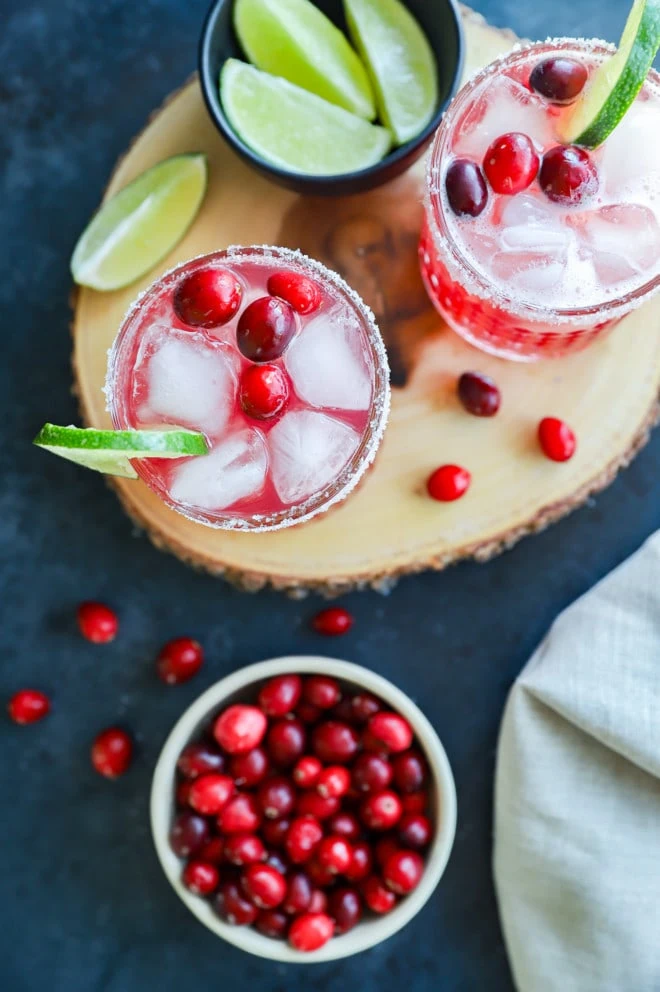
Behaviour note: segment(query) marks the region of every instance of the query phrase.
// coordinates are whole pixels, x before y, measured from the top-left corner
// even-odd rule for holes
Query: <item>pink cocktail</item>
[[[608,139],[593,151],[572,150],[567,171],[553,170],[554,149],[561,144],[560,128],[571,108],[569,101],[563,106],[534,88],[530,81],[535,68],[552,59],[567,59],[578,64],[579,89],[613,50],[606,43],[563,40],[522,47],[484,69],[457,95],[437,133],[429,162],[425,220],[420,246],[420,262],[425,285],[433,303],[450,326],[473,345],[504,358],[528,361],[578,352],[660,288],[660,75],[651,72],[636,101]],[[539,165],[530,184],[514,194],[494,190],[488,178],[487,155],[499,138],[515,132],[528,138]],[[451,170],[470,169],[479,168],[485,189],[484,203],[452,204],[447,185]],[[525,152],[525,143],[518,140],[518,151]]]
[[[148,458],[134,463],[138,474],[171,508],[200,523],[226,529],[268,531],[306,521],[346,497],[356,486],[375,457],[385,427],[389,406],[388,366],[384,346],[371,312],[339,276],[299,253],[279,248],[232,248],[192,260],[167,274],[136,301],[120,330],[110,354],[106,389],[109,408],[115,428],[150,428],[175,425],[198,430],[206,436],[211,451],[205,456],[169,461]]]

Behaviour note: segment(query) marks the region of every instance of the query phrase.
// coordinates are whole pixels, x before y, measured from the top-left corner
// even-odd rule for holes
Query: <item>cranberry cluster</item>
[[[245,414],[257,420],[269,420],[283,412],[289,398],[289,383],[284,369],[278,365],[270,364],[281,357],[296,332],[296,314],[308,315],[320,308],[322,300],[320,289],[315,282],[302,274],[291,271],[279,271],[270,276],[267,284],[268,296],[261,297],[250,303],[239,317],[236,333],[237,348],[253,364],[244,369],[239,386],[240,401]],[[210,330],[226,324],[238,314],[243,300],[243,289],[236,277],[229,270],[207,267],[193,272],[182,280],[174,292],[173,305],[177,316],[188,328]]]
[[[427,814],[427,766],[414,741],[410,724],[369,693],[344,694],[333,677],[289,675],[275,677],[261,687],[256,705],[234,704],[215,717],[210,732],[184,748],[177,763],[176,802],[178,809],[170,831],[170,846],[186,863],[182,875],[183,884],[193,893],[211,899],[220,918],[234,925],[253,925],[267,937],[287,939],[299,951],[314,951],[336,934],[343,934],[359,923],[365,909],[381,914],[391,911],[399,900],[418,885],[424,870],[423,852],[431,842],[433,830]]]
[[[530,137],[520,132],[509,132],[498,137],[488,148],[481,165],[467,158],[457,158],[449,166],[445,179],[447,199],[455,214],[476,217],[482,213],[488,201],[488,186],[495,194],[514,195],[528,188],[537,177],[542,190],[552,201],[568,205],[576,205],[598,188],[597,170],[587,151],[579,146],[556,145],[539,156]],[[529,80],[530,87],[554,104],[567,104],[575,100],[584,87],[587,77],[586,67],[572,58],[553,57],[544,60],[534,67]]]

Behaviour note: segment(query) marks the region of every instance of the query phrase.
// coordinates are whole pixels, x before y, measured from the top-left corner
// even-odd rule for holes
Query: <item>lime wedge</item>
[[[202,154],[184,154],[167,159],[148,170],[102,205],[81,236],[75,248],[71,262],[71,270],[75,282],[99,290],[113,290],[129,285],[150,269],[173,248],[183,236],[197,214],[205,193],[207,177],[206,157]]]
[[[627,21],[617,52],[602,63],[597,69],[561,126],[561,135],[564,141],[592,148],[600,146],[614,130],[629,109],[643,85],[660,45],[660,0],[635,0]]]
[[[64,458],[102,473],[129,478],[137,478],[137,474],[128,460],[154,457],[161,458],[178,458],[209,453],[205,437],[201,434],[177,428],[171,430],[119,431],[78,428],[73,426],[63,427],[46,423],[34,440],[34,444]]]
[[[281,77],[367,120],[375,119],[376,113],[374,97],[366,70],[344,35],[310,0],[237,0],[234,10],[235,29],[246,56],[257,68]]]
[[[277,166],[303,174],[330,176],[361,170],[381,160],[391,147],[391,135],[387,129],[369,123],[363,119],[281,78],[270,75],[240,61],[228,59],[221,72],[220,91],[223,106],[232,127],[243,141],[265,160]]]
[[[367,66],[373,83],[380,117],[393,133],[397,144],[402,144],[419,134],[432,118],[438,103],[438,88],[436,59],[427,38],[416,20],[404,4],[396,0],[344,0],[345,13],[351,37]]]

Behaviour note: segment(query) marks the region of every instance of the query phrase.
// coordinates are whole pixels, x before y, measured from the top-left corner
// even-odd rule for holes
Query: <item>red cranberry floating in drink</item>
[[[280,717],[284,716],[296,707],[300,699],[302,688],[302,680],[298,674],[277,676],[269,680],[262,688],[259,693],[258,700],[260,708],[270,717]]]
[[[242,375],[240,383],[240,400],[243,411],[249,416],[258,420],[269,420],[281,413],[286,406],[289,396],[289,388],[285,374],[280,367],[270,364],[252,366],[245,369]]]
[[[170,831],[169,840],[172,851],[180,858],[194,857],[200,853],[210,838],[210,831],[208,823],[203,817],[192,812],[182,812],[175,818]]]
[[[396,904],[397,900],[396,896],[393,891],[387,888],[383,882],[379,877],[374,875],[370,877],[363,883],[362,890],[362,894],[367,905],[372,911],[378,914],[383,915],[390,912]]]
[[[287,853],[294,864],[301,864],[310,860],[323,836],[323,829],[319,821],[311,816],[302,816],[295,819],[292,823],[287,836],[285,845]]]
[[[455,159],[449,167],[445,179],[445,190],[450,207],[455,214],[476,217],[480,215],[486,206],[488,198],[486,183],[480,168],[475,162],[467,159]]]
[[[352,615],[345,609],[341,607],[332,607],[322,611],[315,616],[312,622],[313,629],[318,633],[325,636],[340,636],[349,632],[353,625],[354,619]]]
[[[588,77],[588,70],[585,64],[574,59],[560,56],[556,56],[544,59],[535,65],[530,75],[530,84],[531,88],[555,104],[568,104],[574,101],[583,89]]]
[[[255,706],[238,704],[231,706],[218,717],[214,725],[213,731],[215,738],[222,748],[230,754],[238,754],[248,752],[260,744],[266,732],[267,722],[265,715]]]
[[[296,784],[303,789],[308,789],[314,786],[321,772],[323,766],[317,757],[308,755],[301,758],[296,763],[292,776]]]
[[[193,677],[199,670],[203,663],[204,657],[202,646],[195,640],[188,638],[178,638],[167,643],[162,649],[157,660],[157,669],[159,677],[166,683],[171,685],[183,683]]]
[[[381,792],[370,794],[364,799],[360,807],[360,817],[365,826],[372,830],[383,831],[388,830],[395,826],[402,814],[402,804],[397,794],[390,790],[385,790]]]
[[[296,326],[294,311],[288,303],[275,297],[262,297],[249,304],[240,316],[237,329],[237,340],[238,348],[245,357],[255,362],[270,362],[281,357],[295,334]]]
[[[266,752],[261,746],[242,754],[233,755],[229,764],[229,773],[233,778],[237,787],[252,788],[258,785],[267,776],[270,766]]]
[[[432,499],[442,502],[453,502],[463,497],[469,488],[471,481],[471,475],[469,471],[457,465],[447,464],[436,469],[429,478],[427,484],[428,492]]]
[[[345,764],[351,761],[358,752],[360,744],[358,735],[354,728],[347,724],[337,721],[328,721],[317,725],[312,734],[312,747],[317,757],[326,764]]]
[[[536,177],[539,167],[539,158],[529,137],[521,132],[510,132],[499,137],[491,144],[486,152],[483,163],[483,170],[493,191],[499,194],[512,195],[519,193],[529,187]]]
[[[224,771],[225,765],[225,758],[216,748],[202,742],[188,744],[181,753],[177,762],[177,770],[188,779],[194,779],[201,775],[213,772],[220,773]]]
[[[189,803],[195,810],[203,815],[209,816],[218,815],[230,799],[234,791],[234,782],[229,776],[216,774],[207,774],[195,779],[191,784],[189,795]]]
[[[91,757],[93,766],[98,773],[107,778],[117,778],[126,772],[132,760],[133,748],[132,740],[128,733],[120,728],[113,727],[101,732],[96,738],[92,746]]]
[[[362,916],[362,905],[359,893],[353,888],[344,887],[335,890],[329,895],[328,914],[334,919],[336,933],[341,934],[346,933],[358,924]]]
[[[341,692],[339,684],[334,678],[318,675],[313,675],[306,678],[303,688],[303,696],[305,701],[320,709],[329,709],[335,706],[341,700]]]
[[[308,315],[319,309],[322,299],[319,287],[313,280],[299,273],[289,271],[275,272],[268,280],[267,285],[268,292],[273,296],[279,297],[287,302],[298,313],[302,315]]]
[[[281,904],[286,894],[286,883],[283,875],[270,865],[261,865],[255,864],[249,866],[245,871],[242,877],[242,885],[245,892],[252,902],[260,909],[271,909]]]
[[[478,417],[492,417],[499,411],[501,400],[501,393],[493,379],[481,373],[473,372],[464,372],[458,380],[458,397],[466,411]]]
[[[192,893],[201,896],[209,896],[216,890],[219,883],[220,877],[217,867],[215,865],[201,861],[190,861],[186,866],[182,874],[182,882]]]
[[[383,878],[387,887],[399,895],[406,895],[418,885],[423,873],[424,865],[423,859],[417,852],[402,850],[392,854],[383,867]]]
[[[323,913],[306,913],[297,917],[293,922],[289,931],[289,941],[296,950],[304,952],[311,952],[319,949],[330,940],[334,932],[334,922],[331,917]]]
[[[225,269],[211,267],[199,269],[191,273],[181,281],[174,292],[173,303],[174,310],[181,321],[191,327],[209,329],[224,325],[234,317],[241,305],[243,294],[241,284],[233,273]]]
[[[220,889],[214,901],[215,909],[219,916],[231,925],[248,925],[254,923],[257,918],[258,910],[256,906],[246,895],[237,881],[231,879],[221,884]]]
[[[574,455],[577,444],[575,435],[570,426],[558,418],[546,417],[541,420],[538,429],[538,440],[543,453],[551,460],[558,462],[564,462],[570,460]]]
[[[98,602],[84,602],[78,607],[77,618],[80,631],[85,638],[94,644],[101,644],[108,643],[114,640],[118,631],[119,623],[117,615],[110,607]]]
[[[407,750],[411,745],[413,738],[413,732],[407,720],[395,713],[379,712],[370,719],[367,725],[367,731],[373,739],[383,744],[387,751],[396,753]]]
[[[15,693],[8,703],[8,711],[11,719],[18,724],[24,725],[38,722],[50,713],[50,700],[45,694],[37,690],[25,689]]]
[[[539,175],[539,182],[546,196],[555,202],[565,205],[578,205],[598,190],[598,171],[587,150],[576,146],[557,145],[545,153]]]

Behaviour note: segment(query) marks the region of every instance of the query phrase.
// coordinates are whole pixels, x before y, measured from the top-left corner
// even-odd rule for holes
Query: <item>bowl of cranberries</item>
[[[448,860],[455,834],[456,794],[448,758],[434,730],[419,708],[390,682],[366,669],[348,662],[317,657],[288,657],[255,664],[236,672],[211,687],[181,717],[165,743],[154,774],[151,798],[152,829],[159,860],[173,888],[195,916],[213,932],[249,953],[284,962],[329,961],[366,950],[395,933],[415,916],[436,888]]]

